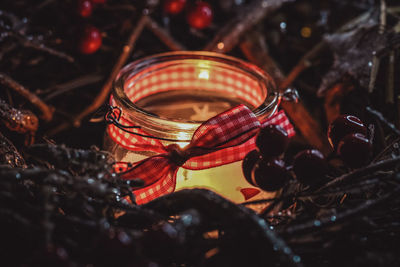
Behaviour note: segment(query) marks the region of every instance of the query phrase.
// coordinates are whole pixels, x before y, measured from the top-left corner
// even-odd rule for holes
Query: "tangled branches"
[[[2,255],[6,262],[11,262],[16,266],[50,266],[58,263],[64,266],[110,266],[114,265],[123,266],[207,266],[258,266],[262,262],[277,266],[316,266],[325,262],[325,266],[345,265],[350,266],[367,257],[377,266],[395,262],[393,242],[398,241],[400,212],[399,207],[400,176],[396,170],[400,162],[400,157],[388,158],[362,169],[340,176],[317,188],[303,188],[294,182],[290,183],[279,198],[264,201],[271,201],[270,210],[278,205],[282,207],[278,213],[256,214],[242,205],[237,205],[208,190],[199,189],[179,191],[157,199],[143,206],[135,206],[132,190],[142,185],[140,180],[123,181],[109,171],[113,162],[107,153],[95,150],[80,150],[52,145],[35,145],[26,150],[27,160],[36,166],[23,169],[0,166],[0,202],[2,245],[5,249]]]

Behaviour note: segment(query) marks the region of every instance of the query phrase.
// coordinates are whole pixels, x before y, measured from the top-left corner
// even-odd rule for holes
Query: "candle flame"
[[[200,79],[208,80],[209,78],[209,71],[207,70],[201,70],[198,76],[199,80]]]

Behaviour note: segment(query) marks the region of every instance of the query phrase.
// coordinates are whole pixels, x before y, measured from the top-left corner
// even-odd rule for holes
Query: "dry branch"
[[[322,128],[316,120],[311,115],[304,106],[301,101],[297,103],[283,101],[281,104],[283,108],[295,125],[300,131],[304,138],[313,146],[326,155],[332,151],[331,147],[328,142],[325,134],[323,133]],[[268,54],[265,48],[265,41],[262,36],[258,35],[253,31],[251,36],[247,35],[246,39],[241,44],[241,48],[248,59],[268,72],[275,80],[278,84],[278,86],[285,80],[285,76],[275,62]]]
[[[150,17],[146,17],[146,27],[150,30],[168,47],[172,50],[186,50],[186,48],[172,37],[168,32],[155,21],[151,18]]]
[[[53,116],[54,108],[48,105],[44,102],[36,95],[20,84],[9,76],[3,73],[0,73],[0,83],[3,85],[8,87],[12,89],[25,98],[35,106],[42,112],[41,118],[46,121],[50,121],[51,120]]]
[[[296,0],[258,0],[254,1],[242,10],[238,12],[238,15],[232,19],[221,28],[215,36],[213,40],[208,43],[204,49],[205,50],[224,53],[228,52],[234,48],[239,42],[242,36],[247,32],[255,25],[260,22],[263,18],[277,9],[283,4],[288,2],[292,2]],[[224,46],[218,46],[221,42]]]
[[[112,88],[112,85],[114,80],[118,74],[120,70],[124,65],[131,54],[135,44],[145,26],[147,21],[147,15],[142,15],[137,24],[133,29],[128,39],[127,43],[123,46],[122,51],[116,63],[113,68],[109,77],[106,82],[103,86],[100,92],[89,106],[78,115],[74,121],[74,125],[79,128],[81,122],[85,117],[99,108],[106,100]]]

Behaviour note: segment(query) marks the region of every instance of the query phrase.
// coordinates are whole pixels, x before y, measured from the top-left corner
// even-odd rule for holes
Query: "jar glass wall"
[[[252,110],[261,122],[271,116],[277,109],[280,98],[273,81],[270,76],[255,66],[235,58],[220,54],[208,52],[191,52],[174,52],[161,54],[149,57],[133,62],[122,69],[114,83],[111,104],[120,108],[124,117],[150,135],[162,139],[164,145],[175,143],[182,147],[188,144],[194,132],[200,124],[210,118],[239,104],[244,104]],[[262,192],[247,183],[242,174],[240,161],[213,168],[194,171],[180,168],[177,175],[177,183],[176,190],[184,188],[206,188],[214,191],[235,202],[239,203],[244,201],[273,196],[269,193]],[[117,161],[135,162],[155,154],[157,152],[142,150],[133,151],[124,147],[123,143],[111,137],[108,130],[105,137],[105,149],[109,150],[115,157]]]

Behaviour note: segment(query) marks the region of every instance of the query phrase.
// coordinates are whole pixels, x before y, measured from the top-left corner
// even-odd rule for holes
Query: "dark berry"
[[[211,6],[207,2],[199,1],[201,2],[196,2],[189,10],[187,16],[187,20],[189,25],[194,28],[199,29],[203,29],[207,27],[211,24],[213,16],[213,12]]]
[[[78,13],[80,16],[85,18],[90,16],[92,13],[93,8],[93,4],[91,0],[78,0]]]
[[[97,51],[101,46],[102,42],[102,38],[101,33],[96,27],[92,26],[86,26],[79,44],[79,49],[81,53],[86,54],[91,54]]]
[[[248,153],[245,157],[242,162],[242,170],[244,175],[246,179],[250,184],[254,185],[251,178],[251,173],[255,165],[260,158],[260,155],[258,151],[256,150],[252,150],[252,151]]]
[[[322,180],[328,171],[328,166],[324,156],[320,151],[313,149],[309,150],[305,150],[300,152],[295,156],[293,166],[293,170],[296,175],[296,178],[303,184],[308,185],[312,185],[317,183]]]
[[[186,2],[186,0],[165,0],[163,8],[165,13],[173,15],[175,15],[179,13],[184,9]]]
[[[283,187],[287,181],[288,175],[287,177],[287,172],[285,164],[282,160],[276,159],[262,159],[256,163],[252,172],[252,179],[255,185],[265,191],[275,191]]]
[[[256,145],[260,152],[263,157],[275,157],[280,155],[286,150],[289,143],[289,138],[287,132],[283,128],[278,125],[267,125],[261,129],[256,138]]]
[[[341,139],[347,135],[353,133],[360,133],[367,136],[367,128],[360,119],[354,116],[350,115],[341,115],[332,122],[329,127],[328,132],[328,137],[329,141],[334,149],[337,149],[337,146]]]
[[[372,146],[370,142],[365,135],[359,133],[350,134],[345,136],[339,143],[338,148],[338,153],[345,164],[353,168],[358,168],[364,165],[369,161],[371,154],[372,150]]]

